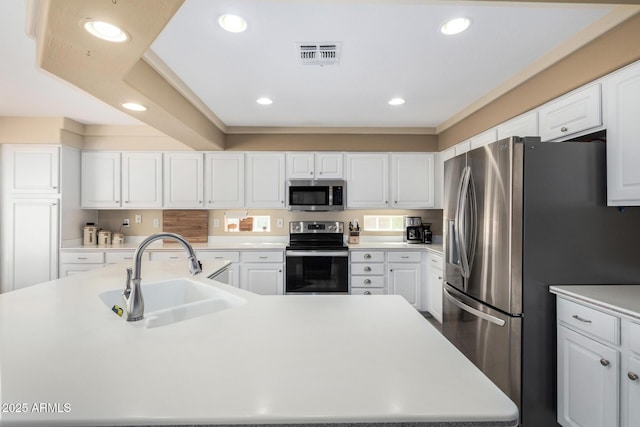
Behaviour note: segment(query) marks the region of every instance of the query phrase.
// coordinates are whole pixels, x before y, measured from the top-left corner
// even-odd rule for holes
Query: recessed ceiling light
[[[123,42],[129,40],[129,35],[125,31],[118,27],[112,24],[102,21],[90,20],[84,23],[84,27],[88,32],[94,36],[107,41],[116,42]]]
[[[392,98],[392,99],[388,101],[389,105],[395,106],[404,104],[405,102],[406,101],[402,98]]]
[[[460,33],[464,31],[469,27],[471,22],[470,19],[463,17],[458,17],[460,18],[455,18],[448,21],[443,24],[440,29],[443,34],[448,35],[452,35]]]
[[[237,15],[229,14],[225,14],[220,17],[218,21],[221,27],[227,31],[235,33],[242,32],[246,30],[247,26],[247,22],[241,17]]]
[[[126,102],[121,104],[123,108],[133,111],[146,111],[147,107],[141,104],[132,102]]]
[[[273,102],[270,98],[262,97],[258,99],[257,98],[256,102],[261,105],[269,105],[273,103]]]

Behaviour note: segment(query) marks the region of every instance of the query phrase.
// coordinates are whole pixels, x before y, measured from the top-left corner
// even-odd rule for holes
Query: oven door
[[[335,251],[293,250],[286,252],[285,268],[286,272],[285,283],[285,290],[287,294],[345,294],[349,293],[348,255],[348,251]]]

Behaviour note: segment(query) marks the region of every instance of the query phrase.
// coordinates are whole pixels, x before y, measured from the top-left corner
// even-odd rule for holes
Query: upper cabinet
[[[538,111],[534,110],[516,117],[496,127],[497,137],[495,140],[499,140],[513,136],[525,137],[528,136],[539,136]]]
[[[478,135],[477,135],[470,139],[470,149],[475,149],[489,144],[494,142],[498,140],[497,134],[497,130],[494,128],[486,131]],[[454,149],[456,151],[456,155],[459,154],[458,150]]]
[[[343,153],[333,153],[329,152],[323,153],[292,152],[286,154],[287,172],[287,179],[339,179],[343,178]]]
[[[163,160],[162,153],[142,152],[122,152],[122,206],[125,208],[162,208],[162,180]]]
[[[14,194],[59,194],[59,176],[60,150],[59,146],[35,145],[7,145],[3,151],[5,158],[4,164],[6,165],[5,176],[5,181],[9,186],[8,191]]]
[[[409,153],[405,154],[391,154],[391,197],[390,204],[392,208],[409,209],[434,208],[435,204],[435,199],[434,166],[435,156],[431,153]]]
[[[171,208],[190,209],[204,208],[204,154],[196,152],[178,152],[172,153],[165,153],[164,160],[164,207]]]
[[[621,206],[640,205],[640,63],[636,63],[611,75],[605,80],[606,88],[607,134],[607,163],[608,183],[607,190],[608,204]]]
[[[84,208],[109,208],[113,209],[121,207],[121,152],[94,151],[82,152],[81,159],[81,206]]]
[[[232,208],[244,208],[245,198],[245,162],[243,153],[207,153],[205,156],[205,166],[204,170],[205,176],[204,188],[205,194],[205,207],[209,209]]]
[[[576,91],[544,105],[538,110],[540,123],[540,136],[543,141],[560,140],[597,127],[602,125],[601,98],[601,85],[598,83]]]
[[[346,154],[347,188],[347,208],[383,208],[388,207],[389,200],[388,193],[389,185],[388,160],[388,154],[376,153]]]
[[[285,155],[277,152],[265,152],[257,153],[246,153],[246,202],[245,206],[249,208],[285,208]]]

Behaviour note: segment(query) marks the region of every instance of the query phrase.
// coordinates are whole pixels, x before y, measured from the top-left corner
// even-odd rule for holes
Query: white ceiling
[[[228,126],[395,127],[436,127],[533,63],[613,9],[611,5],[516,4],[489,2],[460,2],[416,0],[187,0],[150,48],[204,104]],[[0,116],[64,116],[86,124],[137,124],[141,123],[35,66],[35,41],[25,33],[26,1],[0,1],[0,12],[4,25],[0,27],[0,38],[11,43],[0,43]],[[295,43],[341,41],[342,53],[338,65],[322,67],[298,64]],[[472,26],[465,34],[447,37],[439,33],[439,27],[447,18],[462,15],[472,18]],[[238,34],[226,33],[217,24],[217,17],[224,13],[238,13],[248,21],[248,31]],[[404,105],[391,107],[386,102],[397,95],[407,99]],[[259,106],[254,100],[266,95],[275,101],[271,106]]]

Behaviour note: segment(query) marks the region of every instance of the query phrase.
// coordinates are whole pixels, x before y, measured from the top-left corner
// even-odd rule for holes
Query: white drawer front
[[[354,287],[379,288],[384,288],[384,276],[351,276],[351,286]]]
[[[629,347],[634,353],[640,354],[640,323],[629,322]]]
[[[273,252],[253,251],[247,251],[242,253],[242,258],[243,262],[283,262],[284,259],[283,252],[279,252],[271,251]]]
[[[384,295],[384,290],[381,288],[351,288],[351,295]]]
[[[236,262],[236,263],[240,261],[240,253],[231,251],[196,251],[197,258],[201,261],[222,260],[227,260],[231,262]]]
[[[577,330],[583,331],[617,345],[620,343],[620,319],[614,316],[604,313],[592,308],[566,300],[562,298],[558,298],[557,303],[557,317],[559,321],[564,323]]]
[[[351,262],[384,262],[384,251],[350,251]]]
[[[421,252],[417,252],[413,251],[411,252],[407,252],[389,251],[387,254],[388,262],[421,262]]]
[[[430,258],[429,262],[429,266],[433,269],[441,271],[443,270],[443,259],[441,256],[437,256],[431,255]]]
[[[101,264],[104,263],[104,252],[62,252],[60,255],[60,261],[63,263],[75,263],[79,264],[92,263],[97,263]]]
[[[150,252],[150,261],[170,261],[187,260],[187,252],[169,251],[160,251],[156,252]]]
[[[382,263],[377,264],[369,263],[351,263],[351,275],[380,275],[384,274],[384,264]]]
[[[130,261],[134,259],[135,251],[125,251],[121,252],[105,252],[105,262],[110,264],[115,263],[119,263],[125,261]],[[149,260],[149,253],[145,251],[142,255],[142,260]]]

